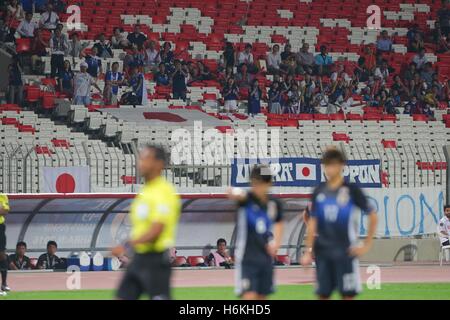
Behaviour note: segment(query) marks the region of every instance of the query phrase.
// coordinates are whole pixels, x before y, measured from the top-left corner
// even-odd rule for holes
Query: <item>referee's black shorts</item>
[[[4,223],[3,223],[1,224],[0,225],[0,252],[2,252],[6,250],[6,228]]]
[[[170,299],[170,285],[171,267],[169,250],[161,253],[155,253],[135,254],[125,273],[117,293],[117,298],[127,300],[137,300],[142,294],[146,294],[152,299]]]

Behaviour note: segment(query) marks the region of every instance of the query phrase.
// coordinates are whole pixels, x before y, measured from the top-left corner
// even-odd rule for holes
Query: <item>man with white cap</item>
[[[74,86],[73,103],[76,105],[85,105],[85,106],[89,105],[91,101],[90,96],[91,84],[100,92],[102,91],[95,82],[94,78],[87,73],[88,64],[84,61],[80,63],[80,72],[74,76]]]

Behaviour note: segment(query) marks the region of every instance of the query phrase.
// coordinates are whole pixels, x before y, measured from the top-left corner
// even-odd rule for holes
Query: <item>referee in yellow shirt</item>
[[[181,209],[181,202],[174,187],[161,176],[167,157],[163,149],[155,146],[147,146],[140,152],[138,164],[139,170],[146,182],[142,190],[133,201],[130,210],[131,232],[130,239],[123,245],[115,247],[111,252],[116,256],[123,256],[128,249],[134,250],[134,255],[127,269],[117,292],[117,299],[136,300],[144,293],[148,294],[151,299],[171,299],[170,288],[171,267],[169,250],[175,245],[176,231]]]
[[[0,194],[0,265],[1,281],[0,296],[4,296],[10,289],[7,285],[7,279],[8,261],[6,253],[6,233],[5,220],[5,216],[10,210],[8,197],[4,194]]]

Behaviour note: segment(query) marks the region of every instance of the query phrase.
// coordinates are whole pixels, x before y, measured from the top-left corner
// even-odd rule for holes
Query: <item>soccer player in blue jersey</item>
[[[265,165],[258,165],[253,168],[250,175],[251,190],[247,192],[238,188],[231,189],[228,197],[238,203],[238,214],[235,257],[236,279],[236,292],[243,300],[264,300],[273,290],[273,260],[281,243],[283,228],[282,215],[283,211],[281,202],[268,194],[272,183],[272,176],[270,168]]]
[[[370,250],[377,223],[376,211],[369,205],[368,200],[359,187],[354,184],[345,182],[342,172],[346,161],[345,156],[339,151],[331,148],[324,153],[322,160],[327,181],[316,187],[312,196],[312,203],[306,241],[306,250],[301,259],[303,266],[312,263],[312,253],[315,257],[317,286],[316,293],[320,299],[328,299],[336,288],[344,299],[351,299],[357,295],[361,289],[358,257],[366,253]],[[362,244],[358,244],[357,219],[360,212],[367,217],[368,224],[367,235]]]

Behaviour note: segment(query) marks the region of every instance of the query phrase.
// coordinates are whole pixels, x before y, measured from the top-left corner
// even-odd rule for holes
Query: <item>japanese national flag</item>
[[[315,180],[317,179],[316,172],[316,165],[314,164],[305,164],[299,163],[301,164],[296,164],[296,179],[299,180]]]
[[[48,193],[85,193],[90,192],[90,174],[89,167],[82,166],[84,167],[42,167],[42,175],[41,192]]]

